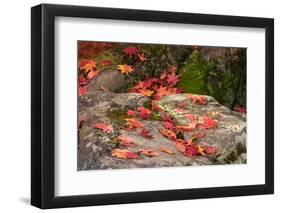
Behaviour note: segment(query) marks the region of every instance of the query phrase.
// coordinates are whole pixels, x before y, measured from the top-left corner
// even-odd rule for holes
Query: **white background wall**
[[[43,2],[35,0],[24,1],[9,0],[1,2],[0,13],[0,60],[1,64],[0,91],[1,96],[0,113],[0,130],[1,134],[0,147],[0,212],[38,212],[41,211],[29,205],[30,187],[30,7]],[[178,0],[166,1],[162,0],[138,1],[127,0],[119,1],[109,0],[105,1],[85,0],[76,1],[70,0],[49,1],[45,0],[44,3],[77,4],[93,6],[118,7],[157,10],[165,10],[187,12],[234,15],[269,17],[275,18],[275,92],[275,129],[276,133],[275,138],[275,195],[196,200],[188,201],[159,202],[155,203],[120,205],[50,210],[52,212],[124,212],[206,212],[251,212],[258,211],[263,212],[281,209],[281,170],[280,165],[281,159],[280,150],[281,146],[280,123],[281,102],[280,95],[280,84],[281,76],[279,71],[281,67],[279,59],[281,54],[280,38],[281,34],[281,17],[279,1],[268,0],[258,1],[235,0],[231,1],[219,0],[198,0],[188,1]]]

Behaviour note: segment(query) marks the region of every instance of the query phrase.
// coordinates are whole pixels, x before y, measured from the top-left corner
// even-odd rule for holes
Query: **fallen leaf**
[[[135,56],[133,55],[137,55],[138,51],[138,49],[134,46],[131,46],[124,48],[123,52],[126,53],[124,54],[130,57]]]
[[[85,87],[79,86],[78,91],[78,95],[81,96],[85,94],[85,92],[86,94],[88,90],[87,87],[83,86]]]
[[[128,147],[132,146],[134,144],[133,140],[125,136],[121,135],[116,138],[119,140],[120,144]]]
[[[105,59],[103,60],[99,63],[103,66],[108,66],[112,64],[112,61],[110,60]]]
[[[127,113],[128,116],[135,116],[136,115],[136,111],[130,110],[128,110]]]
[[[112,156],[115,157],[119,158],[120,159],[138,159],[139,157],[138,155],[134,153],[129,150],[125,149],[113,149],[112,152]]]
[[[203,105],[205,105],[207,102],[207,100],[205,96],[197,95],[188,94],[188,98],[191,99],[192,104],[193,103],[197,103]]]
[[[208,155],[212,155],[216,154],[217,150],[215,147],[211,146],[205,146],[205,153]]]
[[[175,153],[170,149],[166,147],[160,147],[160,151],[162,151],[163,152],[171,155]]]
[[[197,127],[197,123],[193,122],[185,125],[177,126],[177,129],[180,130],[187,132],[189,132],[193,130]]]
[[[150,110],[143,107],[138,107],[139,115],[142,119],[149,119],[151,115],[152,112]]]
[[[139,153],[145,156],[150,157],[155,157],[159,156],[159,153],[158,153],[151,149],[143,149],[139,150]]]
[[[201,117],[200,119],[199,117],[198,125],[199,129],[207,129],[216,128],[217,126],[217,122],[211,118],[207,117]]]
[[[197,146],[198,150],[197,149],[198,154],[202,155],[203,156],[207,155],[205,153],[205,148],[201,147],[202,146]]]
[[[177,139],[176,134],[174,131],[167,129],[163,129],[158,131],[164,136],[168,138],[168,139],[175,140]]]
[[[185,153],[186,148],[184,144],[182,142],[178,142],[177,140],[176,145],[176,147],[180,152]]]
[[[150,97],[151,95],[152,97],[153,91],[146,89],[139,89],[139,91],[138,92],[144,96]]]
[[[186,146],[186,149],[184,153],[185,154],[190,157],[196,156],[198,153],[198,147],[194,145],[190,145]]]
[[[108,124],[110,125],[102,123],[101,123],[97,123],[92,125],[94,129],[95,128],[102,130],[104,133],[110,133],[114,132],[112,125]]]
[[[136,119],[134,118],[129,118],[125,119],[127,122],[128,128],[131,129],[140,128],[144,127],[144,124]]]
[[[241,113],[247,113],[247,109],[244,107],[239,106],[235,106],[233,110]]]
[[[138,54],[138,57],[141,62],[145,61],[147,59],[144,57],[144,53],[140,53],[142,54]]]
[[[165,121],[163,122],[162,123],[163,127],[166,129],[175,130],[176,128],[174,124],[170,122],[166,121]]]
[[[90,71],[94,71],[96,68],[96,62],[94,60],[82,59],[79,61],[79,66],[81,71],[82,70],[86,72],[86,73]]]
[[[133,72],[134,70],[132,67],[132,66],[125,64],[121,65],[118,65],[118,70],[120,70],[120,72],[124,74],[129,75],[129,73]]]
[[[90,80],[99,75],[99,71],[94,71],[92,70],[88,72],[87,75],[87,79]]]
[[[153,138],[153,137],[149,131],[147,129],[143,128],[140,132],[139,134],[145,138],[151,138],[149,139]]]

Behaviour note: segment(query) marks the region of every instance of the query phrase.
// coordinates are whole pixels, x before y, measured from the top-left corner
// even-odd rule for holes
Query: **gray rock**
[[[101,92],[96,91],[79,98],[79,117],[84,117],[84,122],[80,131],[78,149],[78,170],[105,169],[139,168],[154,167],[196,166],[201,165],[228,164],[233,164],[246,163],[246,117],[240,115],[221,105],[212,97],[206,96],[207,104],[203,105],[192,103],[186,94],[181,94],[166,96],[158,101],[158,105],[164,110],[173,116],[178,125],[186,125],[187,119],[183,116],[190,113],[200,116],[209,116],[218,121],[218,127],[214,129],[199,130],[206,133],[206,137],[198,140],[198,144],[214,146],[218,149],[215,156],[204,156],[188,157],[179,152],[173,142],[164,137],[159,133],[159,129],[163,128],[161,122],[156,120],[144,120],[142,121],[153,137],[152,139],[147,139],[139,135],[139,130],[131,131],[121,128],[128,109],[136,109],[149,103],[149,99],[138,94],[123,93]],[[115,138],[121,134],[126,136],[134,141],[134,145],[128,149],[135,152],[141,149],[152,149],[157,152],[160,156],[151,158],[147,157],[139,159],[119,159],[111,156],[111,150],[115,148],[125,148],[118,144]],[[114,133],[105,133],[92,127],[92,124],[100,122],[112,124],[114,129]],[[187,102],[183,113],[177,113],[177,102]],[[174,154],[167,154],[160,151],[161,147],[166,147],[173,151]],[[185,140],[191,137],[192,133],[184,133]]]

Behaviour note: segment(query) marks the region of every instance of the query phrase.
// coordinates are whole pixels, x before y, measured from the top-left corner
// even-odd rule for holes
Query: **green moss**
[[[125,119],[128,118],[127,112],[123,110],[119,109],[121,110],[116,110],[112,112],[110,112],[106,115],[113,120],[119,125],[124,125],[126,123]]]

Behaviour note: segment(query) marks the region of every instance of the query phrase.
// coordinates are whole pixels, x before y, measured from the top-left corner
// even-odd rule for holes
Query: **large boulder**
[[[197,156],[189,157],[181,153],[170,140],[158,132],[162,127],[161,121],[157,120],[143,120],[144,125],[150,132],[153,138],[145,138],[140,135],[138,131],[130,131],[124,128],[119,128],[124,124],[124,120],[128,109],[134,110],[141,106],[145,106],[149,105],[150,100],[147,98],[138,94],[123,93],[101,92],[94,91],[81,97],[79,101],[79,117],[83,119],[83,123],[79,132],[78,157],[78,170],[103,169],[138,168],[155,167],[166,167],[183,166],[206,165],[237,163],[246,163],[246,119],[244,115],[233,111],[219,104],[216,100],[208,96],[204,96],[208,102],[204,104],[193,103],[186,94],[179,94],[166,96],[157,102],[161,108],[173,116],[178,125],[182,125],[186,124],[185,114],[190,113],[199,116],[210,116],[218,122],[217,128],[200,130],[200,132],[206,133],[206,137],[198,140],[199,144],[216,147],[217,153],[211,156]],[[136,143],[128,149],[135,152],[141,149],[151,149],[159,153],[159,156],[150,158],[146,157],[138,159],[119,159],[111,155],[112,149],[120,147],[116,142],[116,137],[121,134],[130,138]],[[111,133],[105,133],[92,127],[92,123],[111,123],[115,131]],[[168,147],[174,154],[164,153],[160,151],[161,147]],[[178,114],[178,103],[184,104],[184,109]],[[192,133],[184,133],[184,139],[190,138]]]

